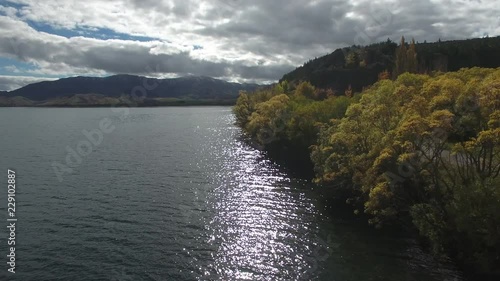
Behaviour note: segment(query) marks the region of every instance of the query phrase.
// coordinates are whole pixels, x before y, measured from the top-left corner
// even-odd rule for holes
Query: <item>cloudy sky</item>
[[[422,41],[457,39],[500,35],[500,6],[497,0],[378,0],[211,0],[207,1],[185,0],[124,0],[118,1],[96,0],[0,0],[0,90],[11,90],[36,81],[79,75],[92,76],[106,76],[119,73],[143,75],[154,77],[172,77],[188,75],[204,75],[233,81],[266,83],[275,81],[284,74],[312,58],[327,54],[337,48],[356,44],[365,45],[390,38],[396,41],[403,35]]]

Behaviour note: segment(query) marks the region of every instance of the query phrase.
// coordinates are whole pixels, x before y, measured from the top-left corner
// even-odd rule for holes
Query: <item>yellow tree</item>
[[[410,72],[411,73],[417,73],[417,65],[418,67],[417,55],[415,47],[415,41],[413,38],[406,53],[406,71]]]
[[[407,61],[406,63],[407,57],[407,52],[405,40],[404,36],[402,36],[399,48],[396,51],[395,65],[395,69],[393,71],[393,78],[395,78],[406,71],[407,67]]]
[[[233,111],[235,115],[237,124],[242,127],[244,127],[247,123],[250,116],[252,112],[251,103],[247,93],[244,91],[240,91],[240,93],[235,106],[233,109]]]

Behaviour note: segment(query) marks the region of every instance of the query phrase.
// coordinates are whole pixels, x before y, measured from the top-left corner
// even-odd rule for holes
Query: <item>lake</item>
[[[359,280],[401,281],[464,280],[451,264],[436,263],[414,240],[403,235],[377,231],[339,210],[324,205],[321,197],[307,181],[295,178],[287,170],[267,158],[265,154],[249,145],[236,125],[230,107],[165,107],[156,108],[0,108],[0,127],[2,134],[0,149],[0,165],[5,177],[3,190],[0,194],[0,210],[4,215],[0,246],[4,267],[0,272],[0,280],[302,280],[354,281]],[[7,272],[7,201],[7,169],[15,170],[16,177],[16,274]]]

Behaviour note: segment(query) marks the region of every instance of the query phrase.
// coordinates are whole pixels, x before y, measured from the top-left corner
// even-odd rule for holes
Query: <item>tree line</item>
[[[462,68],[481,67],[491,68],[500,67],[500,36],[473,39],[449,41],[441,41],[429,43],[412,40],[408,43],[404,39],[398,44],[390,40],[365,46],[354,46],[338,49],[331,53],[307,62],[303,65],[284,75],[280,81],[287,81],[291,83],[297,83],[301,81],[308,81],[317,88],[330,88],[340,96],[350,85],[353,90],[358,92],[376,82],[380,73],[386,71],[396,76],[407,71],[413,73],[431,73],[435,71],[445,72],[450,71],[457,71]]]

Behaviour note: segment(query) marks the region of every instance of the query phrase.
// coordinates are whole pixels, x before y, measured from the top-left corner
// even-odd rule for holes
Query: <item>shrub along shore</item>
[[[241,93],[234,110],[238,125],[254,140],[272,153],[294,155],[293,164],[314,170],[314,182],[331,192],[343,195],[356,214],[367,214],[369,223],[377,227],[399,224],[410,225],[409,229],[416,232],[426,240],[435,254],[448,256],[481,276],[499,278],[500,271],[500,69],[472,68],[446,73],[434,73],[430,75],[403,73],[393,81],[381,75],[380,81],[356,94],[349,89],[340,97],[330,90],[317,89],[307,82],[292,85],[285,81],[254,93]]]

